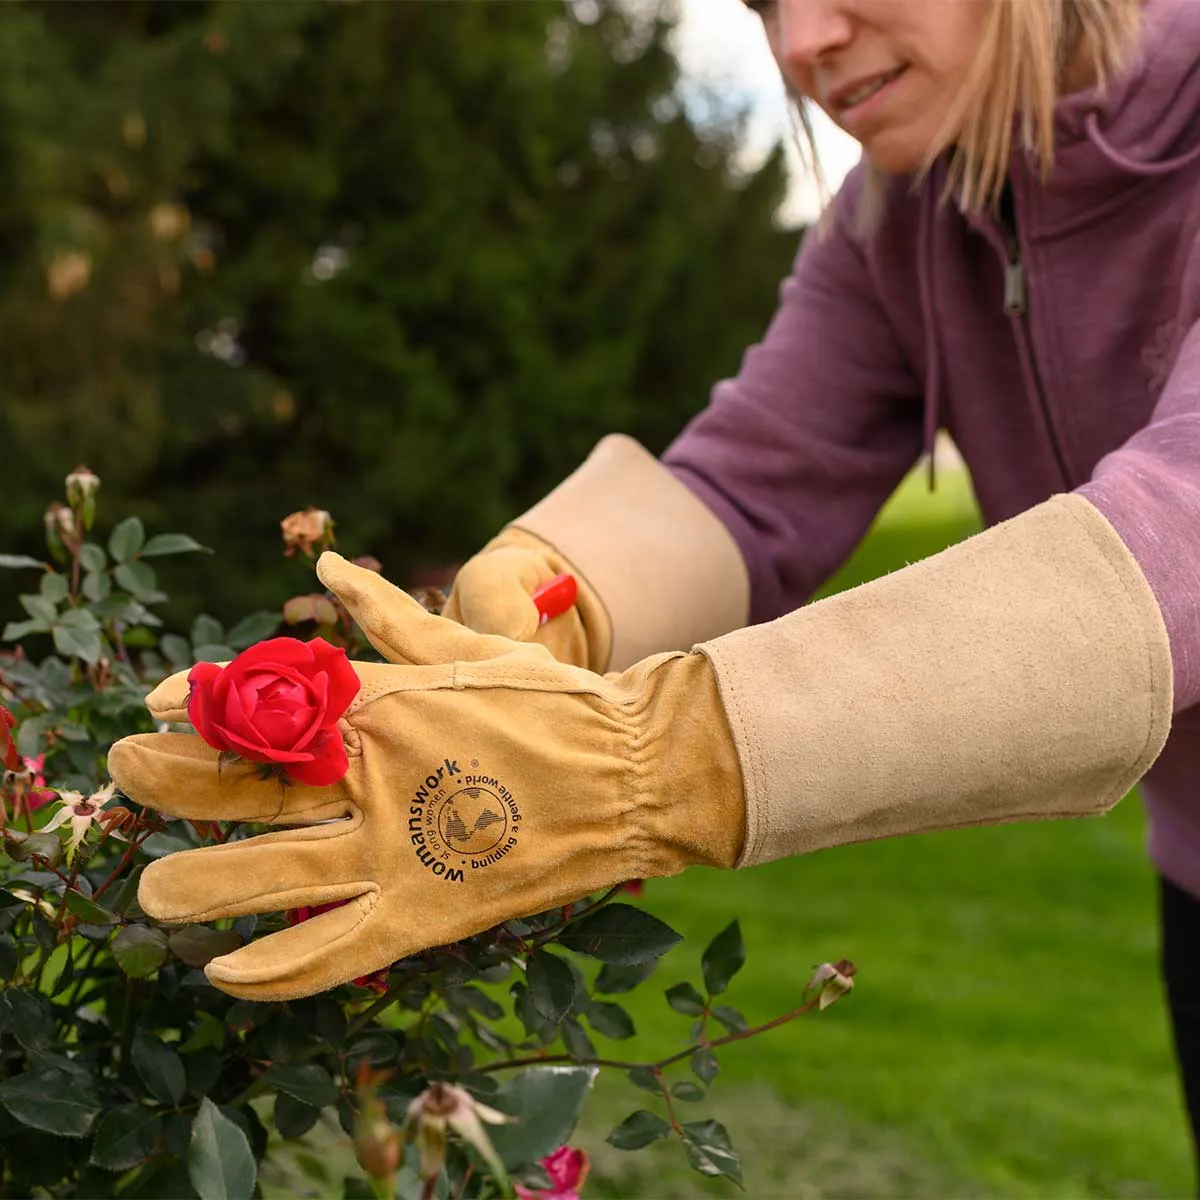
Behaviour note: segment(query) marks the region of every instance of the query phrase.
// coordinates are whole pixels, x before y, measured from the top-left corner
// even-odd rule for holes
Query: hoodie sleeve
[[[923,446],[921,387],[878,300],[870,265],[852,226],[863,180],[856,169],[838,191],[827,236],[815,230],[805,236],[792,273],[781,287],[781,303],[762,341],[747,351],[737,377],[716,384],[707,407],[689,423],[662,456],[662,463],[718,515],[738,544],[750,576],[750,623],[770,620],[805,603],[852,552],[889,496],[919,457]]]
[[[1076,490],[1104,514],[1136,558],[1160,604],[1171,645],[1177,713],[1200,702],[1200,236],[1198,232],[1185,281],[1180,343],[1174,366],[1148,424],[1116,450],[1101,459],[1088,482]]]

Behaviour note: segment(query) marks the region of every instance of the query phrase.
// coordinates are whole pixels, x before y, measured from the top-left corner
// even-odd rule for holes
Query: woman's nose
[[[798,69],[811,69],[826,55],[845,46],[851,38],[853,26],[846,0],[779,0],[779,55],[788,64]]]

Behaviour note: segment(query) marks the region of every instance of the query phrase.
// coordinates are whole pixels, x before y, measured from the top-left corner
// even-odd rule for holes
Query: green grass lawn
[[[683,979],[699,980],[699,955],[707,940],[735,915],[740,921],[749,958],[727,998],[756,1023],[794,1008],[815,963],[847,957],[859,966],[856,991],[831,1009],[723,1050],[711,1103],[688,1107],[687,1117],[715,1116],[726,1124],[743,1157],[749,1196],[1182,1197],[1192,1193],[1191,1167],[1157,970],[1153,877],[1143,851],[1143,816],[1135,796],[1106,818],[925,835],[827,851],[734,874],[699,870],[648,884],[643,903],[686,936],[630,1002],[640,1036],[633,1042],[596,1041],[601,1053],[644,1059],[676,1048],[688,1022],[666,1006],[661,989]],[[602,1076],[578,1137],[596,1161],[587,1196],[682,1197],[735,1194],[733,1185],[704,1179],[689,1170],[677,1145],[624,1154],[603,1145],[607,1130],[631,1110],[656,1103],[614,1073]],[[911,562],[978,528],[966,478],[946,474],[932,497],[916,477],[907,481],[833,586],[838,588]]]

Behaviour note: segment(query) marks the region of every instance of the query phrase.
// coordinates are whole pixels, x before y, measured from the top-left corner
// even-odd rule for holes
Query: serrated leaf
[[[0,554],[0,569],[12,569],[39,568],[43,570],[50,570],[49,565],[35,558],[26,555]]]
[[[330,1073],[321,1065],[311,1062],[276,1064],[270,1067],[261,1077],[264,1083],[318,1109],[334,1103],[338,1095],[337,1087]]]
[[[288,1139],[294,1139],[302,1137],[310,1131],[320,1117],[320,1109],[296,1099],[287,1093],[282,1091],[277,1093],[274,1108],[274,1124],[281,1136]]]
[[[739,923],[736,919],[712,939],[702,955],[702,971],[706,987],[710,995],[717,995],[723,992],[732,978],[745,963],[745,951]]]
[[[94,1165],[110,1170],[125,1171],[145,1160],[154,1150],[162,1122],[160,1115],[140,1105],[122,1105],[105,1113],[96,1126],[91,1160]]]
[[[202,926],[188,926],[170,934],[168,940],[169,950],[188,965],[195,968],[201,968],[214,958],[234,951],[244,945],[244,939],[237,933],[231,930],[217,930]]]
[[[56,572],[48,572],[41,578],[39,591],[41,596],[53,605],[57,605],[66,599],[70,590],[69,582],[66,576]]]
[[[145,533],[142,521],[137,516],[131,516],[121,521],[112,531],[108,544],[109,555],[118,563],[125,563],[135,558],[144,545]]]
[[[40,594],[25,594],[18,597],[19,601],[29,617],[36,621],[48,623],[55,621],[58,614],[57,604]]]
[[[642,963],[627,965],[620,965],[613,963],[605,963],[598,974],[593,987],[596,992],[606,994],[618,994],[632,991],[652,975],[658,966],[657,960],[649,960]]]
[[[54,1036],[55,1028],[53,1016],[47,1001],[43,997],[17,988],[9,988],[0,995],[0,1028],[11,1034],[21,1046],[30,1051],[36,1051],[49,1045]]]
[[[515,1122],[490,1129],[492,1143],[504,1164],[510,1169],[538,1160],[569,1141],[581,1113],[584,1101],[597,1072],[595,1067],[571,1066],[547,1066],[526,1069],[513,1076],[488,1103],[500,1110],[517,1118]]]
[[[661,1095],[661,1088],[659,1078],[651,1068],[639,1066],[628,1070],[627,1077],[634,1086],[657,1095]]]
[[[728,1006],[717,1005],[710,1008],[710,1014],[728,1030],[735,1033],[745,1031],[748,1027],[746,1020],[739,1011]]]
[[[107,555],[101,546],[92,542],[87,542],[80,548],[80,563],[84,570],[90,572],[101,572],[106,569],[108,561]]]
[[[667,1122],[657,1115],[646,1110],[637,1110],[631,1114],[612,1131],[605,1140],[609,1144],[620,1150],[636,1150],[668,1137],[671,1131]]]
[[[104,925],[113,923],[116,918],[112,913],[95,902],[72,889],[66,892],[65,901],[67,908],[83,922],[90,925]]]
[[[160,649],[174,668],[181,669],[191,666],[193,662],[191,647],[187,640],[175,634],[166,634],[161,638]]]
[[[596,1057],[595,1049],[582,1026],[576,1017],[572,1015],[568,1015],[562,1020],[560,1032],[565,1048],[572,1058],[579,1060],[588,1060]]]
[[[271,637],[278,629],[282,619],[281,612],[260,611],[251,614],[236,623],[230,630],[226,639],[229,645],[239,651],[247,648],[251,645]]]
[[[149,598],[155,591],[157,584],[156,575],[152,567],[142,561],[131,561],[117,566],[113,572],[113,579],[116,584],[140,599]]]
[[[217,1108],[206,1095],[201,1100],[193,1125],[186,1161],[188,1176],[201,1200],[252,1200],[257,1176],[255,1160],[246,1134]]]
[[[139,556],[143,558],[191,552],[212,553],[211,549],[200,544],[188,535],[176,533],[164,533],[151,536],[141,548]]]
[[[699,1015],[704,1012],[705,1004],[704,998],[694,986],[686,982],[681,982],[665,990],[665,996],[670,1007],[676,1011],[688,1015]]]
[[[179,1052],[186,1055],[208,1048],[212,1048],[218,1051],[223,1048],[227,1034],[225,1023],[210,1013],[201,1011],[196,1014],[196,1023],[189,1038],[179,1046]]]
[[[195,643],[193,653],[197,662],[225,662],[233,659],[236,655],[236,651],[227,645],[216,643]]]
[[[111,945],[114,956],[124,973],[132,978],[144,978],[156,971],[166,959],[168,950],[168,937],[163,930],[145,925],[135,924],[127,926],[118,932]]]
[[[532,1001],[536,1009],[546,1020],[557,1023],[569,1012],[575,996],[575,982],[573,974],[565,961],[543,950],[536,950],[530,957],[527,968],[527,979]]]
[[[225,631],[220,622],[210,615],[206,614],[200,614],[195,618],[190,631],[190,639],[193,645],[222,643],[225,638]]]
[[[79,1079],[79,1075],[60,1070],[51,1070],[40,1073],[27,1073],[0,1083],[0,1104],[21,1124],[63,1137],[80,1138],[87,1136],[96,1117],[103,1108],[89,1081]]]
[[[182,1099],[186,1088],[186,1074],[183,1062],[176,1051],[142,1029],[136,1034],[132,1048],[132,1061],[135,1069],[150,1092],[160,1103],[177,1106]]]
[[[698,1047],[693,1053],[690,1060],[690,1065],[693,1072],[704,1084],[709,1085],[720,1071],[719,1063],[713,1051],[707,1047]]]
[[[675,1098],[687,1102],[700,1102],[705,1098],[706,1094],[705,1090],[692,1082],[686,1080],[682,1080],[675,1083],[671,1088],[671,1095]]]
[[[588,1022],[595,1031],[603,1036],[616,1040],[622,1040],[635,1036],[636,1030],[632,1017],[624,1008],[615,1003],[600,1001],[592,1001],[587,1008],[586,1015]]]
[[[97,603],[104,600],[111,594],[112,582],[108,573],[86,573],[81,586],[81,591],[87,600]]]
[[[573,951],[593,956],[603,961],[625,965],[638,964],[656,960],[681,940],[681,936],[664,922],[640,908],[612,902],[568,925],[559,938],[560,944]]]
[[[740,1162],[732,1147],[728,1134],[723,1125],[715,1121],[709,1120],[704,1122],[685,1123],[682,1127],[689,1163],[700,1173],[710,1176],[725,1176],[742,1185]]]

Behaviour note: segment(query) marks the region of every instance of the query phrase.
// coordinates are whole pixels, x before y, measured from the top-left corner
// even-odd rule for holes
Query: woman
[[[217,753],[186,733],[126,738],[110,754],[111,774],[133,798],[181,816],[332,822],[172,856],[145,871],[139,896],[147,913],[179,922],[349,898],[354,902],[213,961],[208,976],[231,994],[271,1000],[312,993],[398,959],[631,877],[672,874],[695,862],[733,868],[858,840],[977,824],[1104,812],[1141,779],[1152,818],[1151,848],[1164,880],[1165,956],[1190,1100],[1200,1092],[1194,943],[1200,892],[1200,58],[1200,4],[1183,0],[784,0],[756,5],[787,83],[862,142],[865,160],[840,189],[820,234],[806,238],[770,329],[659,461],[625,437],[607,437],[577,471],[462,568],[448,610],[461,624],[430,616],[382,579],[327,553],[317,568],[392,665],[356,664],[363,684],[343,726],[351,766],[336,787],[286,789],[217,767]],[[967,459],[988,529],[965,543],[862,587],[807,605],[942,426]],[[563,570],[581,581],[572,612],[540,626],[531,590]],[[187,678],[174,676],[149,698],[161,720],[187,720]],[[489,803],[487,835],[469,848],[443,817],[466,830],[469,792]]]

